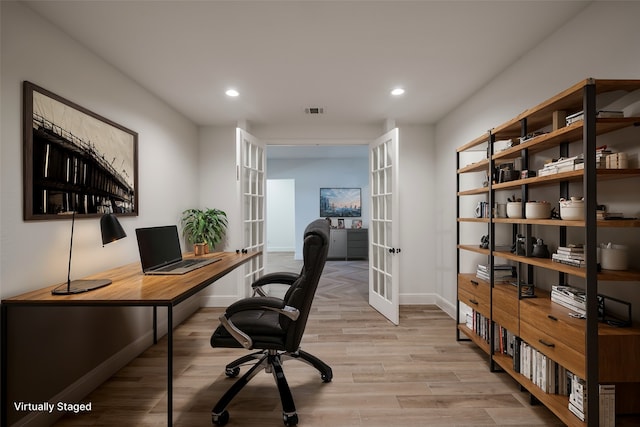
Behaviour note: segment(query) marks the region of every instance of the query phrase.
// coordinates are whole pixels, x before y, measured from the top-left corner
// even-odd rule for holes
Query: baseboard
[[[414,293],[416,294],[404,293],[399,294],[399,305],[432,305],[436,304],[436,300],[437,296],[436,294]]]
[[[200,303],[200,307],[227,307],[238,300],[238,296],[234,295],[216,296],[210,295],[206,295],[208,296],[203,296],[199,298]]]
[[[439,308],[449,315],[452,319],[456,319],[456,306],[447,300],[443,298],[439,295],[437,295],[437,299],[436,304]]]
[[[400,294],[400,298],[399,305],[435,305],[455,320],[456,312],[455,306],[437,294]]]

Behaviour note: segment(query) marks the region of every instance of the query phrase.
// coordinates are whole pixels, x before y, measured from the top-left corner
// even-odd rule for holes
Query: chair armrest
[[[287,272],[278,272],[266,274],[257,279],[251,286],[254,288],[264,286],[270,284],[283,284],[291,286],[298,278],[299,274]]]
[[[251,338],[246,334],[234,325],[232,321],[226,317],[226,314],[224,314],[219,317],[221,324],[233,338],[241,344],[245,348],[249,350],[253,348],[253,342]]]

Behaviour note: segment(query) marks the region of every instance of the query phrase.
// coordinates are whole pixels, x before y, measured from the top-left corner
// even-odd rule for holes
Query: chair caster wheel
[[[328,383],[332,381],[332,374],[321,374],[321,378],[324,383]]]
[[[223,426],[227,424],[229,420],[229,414],[227,410],[224,410],[223,412],[218,415],[214,414],[212,414],[212,423],[215,425],[219,426]]]
[[[225,371],[225,375],[230,378],[232,378],[237,377],[240,372],[240,368],[239,367],[236,367],[232,368],[226,368]]]
[[[295,413],[291,415],[283,414],[283,419],[285,426],[289,427],[293,427],[297,425],[298,423],[298,417]]]

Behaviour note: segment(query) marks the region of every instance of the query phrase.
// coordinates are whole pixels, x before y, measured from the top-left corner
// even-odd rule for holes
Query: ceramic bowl
[[[551,203],[544,201],[539,202],[535,201],[533,202],[527,202],[525,206],[525,217],[528,219],[547,219],[551,217]]]
[[[573,197],[569,200],[561,199],[559,203],[560,205],[560,215],[561,219],[566,220],[584,220],[585,212],[584,201],[580,198]]]
[[[522,202],[507,202],[506,207],[506,213],[507,217],[512,218],[522,218]]]

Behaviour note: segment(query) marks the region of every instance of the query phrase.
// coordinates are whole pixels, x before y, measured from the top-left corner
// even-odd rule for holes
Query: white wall
[[[66,280],[70,221],[23,222],[22,217],[22,81],[29,80],[96,113],[137,132],[139,136],[139,216],[120,219],[128,238],[103,247],[100,242],[97,220],[76,220],[72,276],[76,278],[139,260],[135,232],[135,227],[178,223],[181,210],[198,204],[198,136],[196,126],[137,84],[19,3],[2,1],[1,6],[1,127],[0,288],[0,297],[5,298]],[[12,361],[8,400],[44,401],[68,388],[75,381],[99,367],[106,369],[100,374],[108,378],[118,366],[103,367],[107,358],[130,352],[116,361],[122,364],[150,344],[151,313],[149,308],[95,309],[50,309],[21,310],[9,316],[10,335],[14,340],[8,351]],[[85,383],[73,392],[79,398],[92,387],[91,380],[84,377]],[[15,414],[9,414],[9,419],[15,421]],[[19,323],[20,331],[12,329]]]
[[[368,157],[361,158],[322,158],[268,159],[267,166],[267,175],[269,179],[295,179],[295,259],[301,259],[304,228],[312,221],[319,218],[319,195],[321,187],[328,187],[361,188],[363,227],[368,227],[369,215],[369,188]],[[347,228],[351,225],[351,218],[344,218]],[[334,225],[338,225],[335,218]]]
[[[270,252],[295,252],[295,219],[296,215],[295,202],[295,179],[267,179],[266,186],[266,249]]]
[[[456,296],[456,174],[455,149],[485,132],[587,77],[640,79],[640,28],[637,24],[637,18],[640,14],[640,2],[595,2],[490,82],[464,103],[438,122],[436,129],[437,176],[440,180],[437,191],[437,241],[438,249],[437,293],[453,307]],[[634,306],[639,306],[636,299]]]

